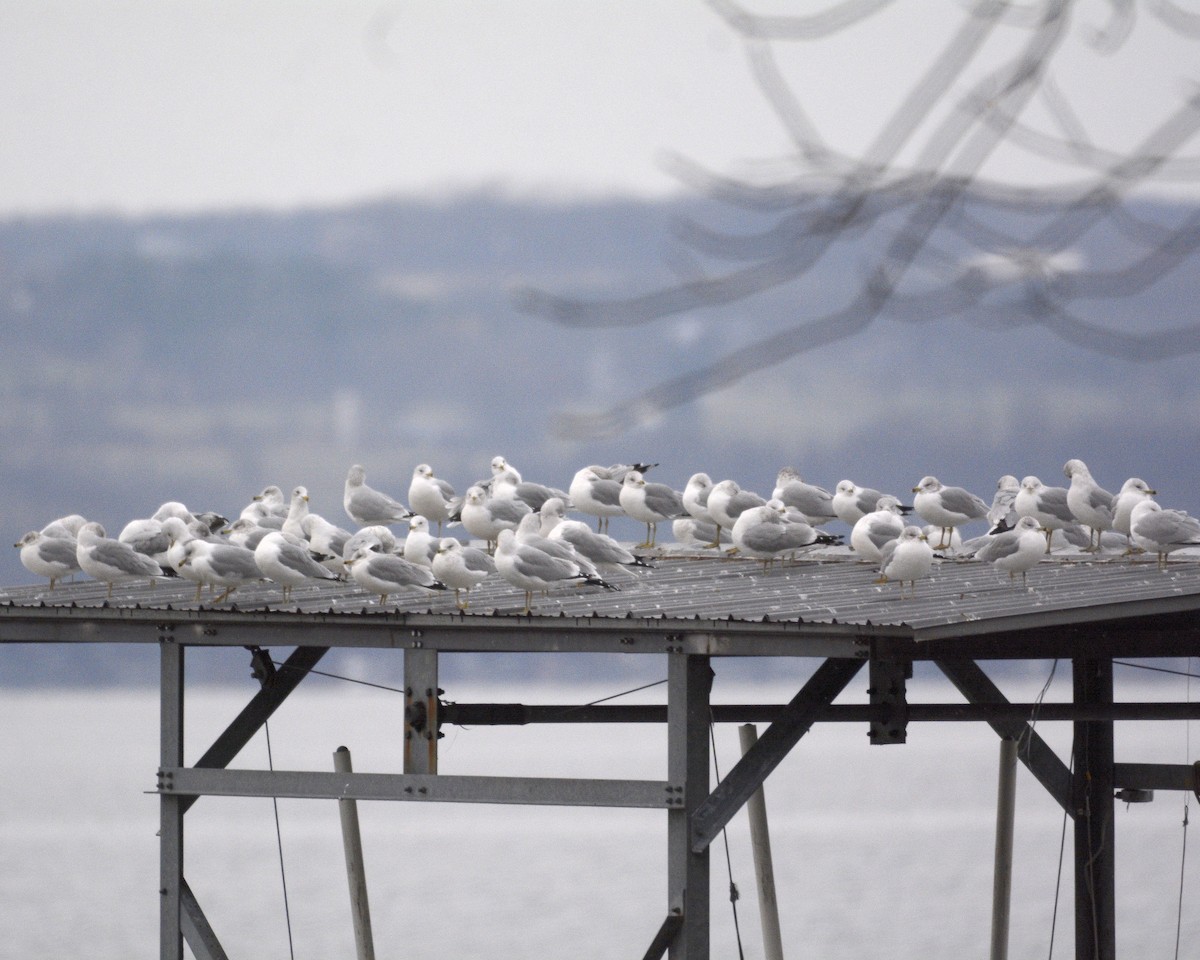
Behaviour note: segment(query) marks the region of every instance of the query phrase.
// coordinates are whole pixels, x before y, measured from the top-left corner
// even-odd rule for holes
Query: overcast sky
[[[662,194],[678,187],[659,159],[675,151],[722,171],[745,170],[747,162],[786,156],[789,141],[757,89],[741,41],[703,0],[498,0],[237,0],[0,0],[0,116],[6,144],[0,154],[0,216],[35,212],[115,210],[132,213],[237,206],[325,205],[393,195],[500,186],[517,192]],[[853,150],[878,130],[917,71],[930,64],[963,19],[966,0],[895,4],[881,16],[820,43],[779,44],[787,75],[822,134],[836,147]],[[1116,4],[1082,3],[1054,80],[1098,143],[1120,147],[1182,99],[1200,58],[1142,10],[1128,42],[1113,55],[1090,43]],[[1029,169],[1011,155],[997,158],[996,174]],[[997,47],[1022,33],[1008,26],[997,32]]]

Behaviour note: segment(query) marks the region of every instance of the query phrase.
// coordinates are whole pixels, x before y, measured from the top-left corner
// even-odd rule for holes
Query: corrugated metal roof
[[[637,575],[616,575],[619,590],[563,587],[533,601],[533,617],[553,617],[717,622],[834,624],[902,628],[919,640],[981,634],[1065,623],[1081,623],[1200,610],[1200,562],[1177,559],[1161,570],[1153,561],[1078,557],[1045,560],[1029,573],[1027,589],[985,563],[952,559],[937,563],[930,577],[916,583],[916,597],[901,599],[899,583],[876,584],[876,567],[832,550],[820,558],[776,565],[766,571],[758,561],[711,556],[666,555],[655,560],[655,568]],[[0,589],[0,620],[30,606],[82,611],[99,607],[187,611],[204,610],[305,613],[361,615],[378,612],[453,616],[458,622],[487,621],[523,613],[524,594],[497,577],[474,588],[466,617],[460,617],[452,592],[395,594],[384,604],[352,583],[321,584],[295,588],[290,603],[282,604],[280,588],[271,582],[240,588],[228,602],[214,608],[207,596],[197,605],[194,584],[173,581],[119,586],[108,600],[106,584],[88,580],[61,584],[52,592],[44,585]]]

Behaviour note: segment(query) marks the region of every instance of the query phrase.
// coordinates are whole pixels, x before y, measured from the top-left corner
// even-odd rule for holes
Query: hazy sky
[[[0,214],[109,209],[138,212],[244,205],[329,204],[395,194],[500,185],[518,191],[663,193],[678,185],[658,161],[664,151],[676,151],[724,172],[748,161],[785,156],[789,142],[756,86],[742,42],[703,0],[406,0],[206,0],[0,0],[0,112],[5,144],[0,154]],[[930,64],[962,21],[966,0],[896,2],[881,16],[825,41],[777,45],[787,79],[832,147],[854,150],[878,131],[916,75]],[[1099,145],[1122,146],[1179,103],[1199,62],[1195,48],[1176,42],[1141,8],[1129,39],[1114,55],[1091,43],[1116,4],[1081,3],[1054,75],[1057,86]],[[1023,34],[1016,26],[997,30],[994,49]],[[997,158],[996,173],[1015,169],[1012,155]],[[804,5],[807,13],[834,5]]]

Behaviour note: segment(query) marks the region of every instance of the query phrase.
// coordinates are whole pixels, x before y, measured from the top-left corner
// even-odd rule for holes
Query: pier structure
[[[160,807],[160,958],[180,960],[186,946],[201,960],[225,958],[218,931],[187,884],[184,863],[186,813],[203,796],[236,796],[617,807],[663,810],[668,868],[662,904],[647,926],[645,958],[704,960],[709,957],[710,845],[815,723],[862,723],[873,744],[901,747],[913,722],[970,721],[988,724],[1073,822],[1075,957],[1111,960],[1116,948],[1114,803],[1163,791],[1200,791],[1200,765],[1146,763],[1114,757],[1113,724],[1119,720],[1170,722],[1200,718],[1200,703],[1120,701],[1113,695],[1115,659],[1164,660],[1200,656],[1200,564],[1046,560],[1030,573],[1028,590],[978,563],[946,562],[917,586],[915,599],[901,599],[897,584],[876,584],[872,570],[851,561],[802,562],[763,571],[756,562],[670,557],[617,592],[573,591],[538,600],[529,615],[507,585],[486,583],[475,589],[469,613],[427,597],[394,597],[384,604],[345,583],[298,588],[285,606],[271,584],[241,589],[232,604],[195,603],[192,585],[126,588],[110,599],[95,582],[0,590],[0,644],[41,643],[155,643],[160,651],[161,732],[156,784]],[[403,660],[405,705],[402,772],[232,770],[228,764],[334,647],[390,650]],[[438,738],[445,725],[568,723],[650,723],[666,731],[667,764],[658,780],[631,780],[455,775],[438,771]],[[452,702],[439,685],[439,661],[445,655],[493,656],[507,653],[648,656],[666,661],[666,704],[569,706]],[[189,655],[218,647],[247,647],[262,687],[194,764],[184,759],[185,683]],[[730,658],[800,658],[813,666],[808,678],[787,703],[722,704],[711,699],[713,675]],[[984,667],[997,661],[1069,661],[1073,696],[1069,702],[1010,703]],[[719,782],[711,783],[709,727],[712,722],[763,723],[767,726]],[[917,662],[935,664],[962,696],[960,702],[911,703],[907,691]],[[1073,723],[1073,757],[1064,761],[1038,734],[1034,719]],[[268,651],[289,651],[279,666]]]

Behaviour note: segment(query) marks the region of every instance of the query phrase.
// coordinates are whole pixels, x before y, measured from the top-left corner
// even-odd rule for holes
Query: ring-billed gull
[[[1012,475],[1003,475],[997,482],[997,488],[987,515],[987,519],[989,526],[989,533],[995,534],[1015,527],[1019,517],[1015,509],[1015,499],[1020,490],[1020,485],[1016,477]]]
[[[430,464],[422,463],[414,468],[409,490],[409,507],[415,513],[436,524],[439,533],[443,524],[450,521],[452,515],[456,515],[462,503],[462,498],[457,495],[452,485],[443,479],[436,477]]]
[[[540,512],[542,534],[550,539],[564,541],[570,544],[576,552],[599,568],[652,568],[651,564],[631,552],[610,536],[593,530],[583,522],[566,518],[566,506],[560,498],[552,498],[542,505]]]
[[[684,508],[691,517],[711,523],[715,523],[708,508],[708,500],[713,487],[713,482],[707,473],[697,472],[690,477],[682,492],[682,500]]]
[[[1200,547],[1200,521],[1181,510],[1163,508],[1160,504],[1151,499],[1143,499],[1134,506],[1131,515],[1131,537],[1137,545],[1147,551],[1156,553],[1159,567],[1165,567],[1169,552],[1188,547]]]
[[[674,520],[672,524],[672,533],[675,540],[682,545],[709,549],[718,548],[724,543],[728,542],[727,532],[720,530],[715,522],[698,519],[694,517],[685,517]]]
[[[621,482],[611,477],[601,476],[594,467],[586,467],[576,472],[568,490],[570,501],[579,510],[597,518],[597,532],[602,532],[607,529],[610,518],[626,515],[620,503]]]
[[[432,563],[432,573],[439,580],[454,590],[458,607],[465,611],[468,607],[470,590],[496,571],[495,560],[483,551],[463,544],[456,538],[441,538]]]
[[[77,557],[76,542],[74,538],[48,536],[40,531],[29,531],[14,545],[20,552],[20,562],[34,575],[49,578],[49,589],[53,590],[58,580],[81,569]]]
[[[1027,584],[1027,571],[1041,561],[1045,554],[1043,532],[1035,518],[1026,516],[1019,519],[1013,529],[1000,532],[990,537],[974,554],[977,559],[991,563],[997,568],[1008,572],[1010,581],[1014,579],[1017,572],[1021,574],[1023,584]]]
[[[1149,499],[1157,495],[1157,491],[1150,487],[1148,483],[1140,478],[1134,477],[1126,480],[1123,485],[1114,502],[1114,512],[1113,529],[1125,537],[1127,546],[1132,546],[1130,525],[1132,510],[1137,503],[1144,499]]]
[[[686,515],[680,493],[666,484],[647,482],[639,471],[628,471],[621,485],[620,502],[627,515],[646,524],[647,528],[646,540],[639,547],[650,548],[655,547],[657,524],[663,520],[670,520]]]
[[[1076,522],[1067,500],[1067,488],[1047,486],[1036,476],[1030,475],[1022,478],[1021,487],[1014,501],[1014,507],[1020,516],[1030,516],[1037,520],[1045,533],[1045,553],[1050,553],[1053,532]]]
[[[201,538],[194,538],[186,543],[179,569],[190,568],[197,583],[196,601],[200,602],[202,586],[207,585],[214,590],[219,586],[225,588],[224,592],[212,601],[219,604],[226,599],[241,585],[262,579],[263,575],[257,563],[254,551],[231,543],[209,541]]]
[[[288,536],[280,531],[272,531],[263,537],[254,551],[255,560],[263,576],[281,585],[283,603],[290,599],[293,588],[310,580],[339,580],[338,576],[319,563],[310,553],[306,542]]]
[[[730,532],[738,517],[744,510],[765,505],[766,499],[753,492],[744,490],[732,479],[726,479],[715,484],[709,494],[706,506],[712,519],[718,526],[718,533],[722,530]]]
[[[301,539],[307,539],[303,526],[303,521],[309,514],[309,495],[305,486],[295,486],[291,493],[288,510],[281,528],[282,532]]]
[[[1070,480],[1067,496],[1068,506],[1076,519],[1090,530],[1088,550],[1101,551],[1101,533],[1112,528],[1114,516],[1114,495],[1098,485],[1083,460],[1071,459],[1063,466],[1064,473]]]
[[[416,564],[394,554],[377,552],[364,545],[345,562],[352,578],[366,590],[379,595],[381,604],[386,603],[389,595],[409,588],[435,591],[446,589],[446,585],[436,578],[430,567]]]
[[[551,555],[534,546],[518,542],[515,531],[508,529],[500,531],[495,558],[497,573],[509,583],[523,590],[525,595],[524,613],[528,614],[531,610],[533,591],[545,590],[558,583],[573,583],[585,585],[607,586],[603,580],[584,571],[578,563]]]
[[[490,551],[503,530],[515,530],[522,517],[531,512],[527,504],[519,500],[490,498],[485,490],[477,484],[467,490],[461,513],[461,524],[473,537],[487,541]]]
[[[286,516],[289,505],[280,486],[272,484],[264,487],[262,491],[252,497],[251,502],[243,510],[241,515],[254,517],[263,516]]]
[[[886,583],[893,580],[900,581],[900,598],[904,599],[904,582],[911,583],[911,596],[915,597],[915,581],[929,575],[932,568],[933,552],[923,531],[914,525],[904,527],[899,537],[886,543],[881,551],[880,575],[875,583]]]
[[[365,470],[362,465],[356,464],[349,469],[344,487],[343,505],[348,516],[361,526],[376,525],[387,525],[407,520],[412,514],[403,504],[388,495],[368,486],[365,481]]]
[[[432,535],[429,530],[429,520],[422,515],[418,515],[409,520],[409,532],[404,542],[403,555],[408,561],[427,567],[431,567],[433,559],[437,552],[438,546],[438,538]]]
[[[741,554],[762,560],[764,569],[768,568],[776,557],[817,544],[838,544],[842,538],[819,533],[807,521],[789,516],[787,507],[781,499],[773,498],[761,507],[752,507],[745,510],[736,519],[731,532],[731,538],[734,545]]]
[[[901,506],[899,499],[889,495],[883,495],[877,500],[875,509],[859,518],[852,528],[850,539],[851,548],[865,561],[876,562],[881,560],[883,546],[900,535],[906,525],[900,512]]]
[[[950,547],[953,528],[987,516],[988,506],[982,499],[961,487],[943,485],[935,476],[926,476],[912,489],[915,495],[913,507],[918,516],[941,531],[939,542],[933,549],[946,549]]]
[[[587,468],[591,470],[600,478],[613,480],[619,483],[623,482],[625,474],[632,470],[636,470],[644,475],[651,469],[659,465],[658,463],[634,463],[630,464],[619,463],[606,466],[600,465],[591,465]]]
[[[521,480],[517,474],[509,469],[495,475],[490,493],[494,499],[514,499],[522,501],[533,511],[538,511],[546,500],[557,497],[565,502],[569,501],[569,494],[565,491],[534,482]]]
[[[821,487],[805,482],[797,471],[791,467],[784,467],[778,473],[772,498],[781,500],[785,505],[799,510],[811,525],[818,526],[837,518],[832,505],[833,494]]]
[[[574,562],[586,573],[596,578],[600,577],[597,567],[591,560],[579,553],[570,542],[559,539],[552,539],[540,533],[542,522],[540,513],[531,513],[523,517],[515,531],[517,542],[524,545],[529,545],[541,550],[552,556]],[[608,583],[603,586],[612,587]]]
[[[87,521],[81,514],[70,514],[53,520],[44,526],[39,532],[48,537],[75,540],[79,531]]]
[[[101,524],[93,521],[84,524],[79,532],[76,549],[76,557],[82,571],[93,578],[107,583],[107,596],[111,598],[114,583],[136,579],[147,579],[153,582],[154,578],[164,576],[160,565],[149,557],[136,551],[127,544],[107,537]]]
[[[394,533],[387,527],[382,525],[371,525],[362,528],[352,534],[343,545],[342,552],[343,561],[347,560],[357,552],[364,545],[373,550],[384,553],[393,553],[402,552],[404,546],[396,538]]]
[[[351,532],[334,524],[318,514],[310,512],[302,521],[303,535],[314,553],[329,558],[319,561],[334,573],[341,574],[344,570],[344,559],[346,544],[352,536]]]
[[[169,544],[167,535],[164,531],[162,521],[152,517],[132,520],[125,524],[115,539],[127,544],[139,553],[148,556],[161,566],[165,563]]]
[[[912,509],[902,504],[899,498],[882,493],[878,490],[859,486],[847,478],[837,483],[831,502],[832,511],[838,518],[852,527],[863,517],[878,510],[880,498],[887,496],[893,501],[896,508],[893,514],[904,514]]]

